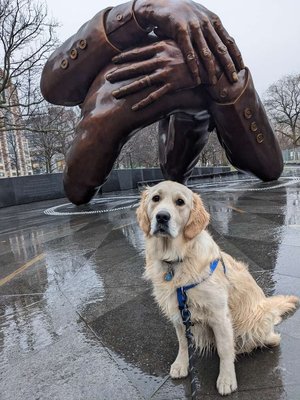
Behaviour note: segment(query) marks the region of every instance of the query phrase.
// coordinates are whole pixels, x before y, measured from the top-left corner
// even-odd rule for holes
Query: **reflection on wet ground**
[[[138,192],[122,193],[99,199],[89,206],[77,208],[60,200],[0,209],[0,400],[57,399],[61,400],[98,399],[184,399],[189,397],[189,380],[172,381],[167,375],[177,351],[177,342],[173,328],[160,314],[151,296],[151,288],[142,278],[144,260],[144,242],[135,220],[135,209],[138,199]],[[300,294],[300,170],[289,169],[280,181],[266,184],[245,176],[192,182],[193,189],[200,193],[212,217],[209,229],[218,243],[224,250],[248,263],[251,271],[266,293]],[[292,400],[300,398],[299,366],[300,362],[300,312],[277,327],[283,336],[280,348],[259,350],[249,356],[240,356],[236,364],[239,391],[227,398],[243,400],[257,399]],[[219,399],[215,386],[218,369],[217,355],[199,358],[197,365],[199,376],[200,399]]]

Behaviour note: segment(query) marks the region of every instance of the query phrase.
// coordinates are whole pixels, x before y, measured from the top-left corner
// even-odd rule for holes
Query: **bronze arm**
[[[134,16],[131,2],[101,11],[79,29],[77,33],[64,42],[50,57],[44,67],[41,78],[41,90],[44,97],[50,103],[68,106],[74,106],[82,103],[92,83],[100,71],[111,62],[111,60],[115,55],[119,54],[121,50],[137,44],[148,37],[148,31],[140,27]]]
[[[283,168],[282,155],[277,140],[258,95],[255,90],[249,69],[243,69],[238,73],[239,81],[232,85],[224,73],[218,71],[219,78],[216,85],[200,85],[207,91],[209,102],[209,110],[216,125],[219,139],[230,162],[239,169],[253,174],[263,180],[273,180],[279,177]],[[157,100],[161,98],[160,87],[168,85],[167,93],[176,93],[181,87],[182,72],[177,66],[178,53],[174,47],[178,46],[173,42],[163,41],[156,44],[152,44],[141,48],[128,51],[121,54],[123,60],[131,59],[131,64],[121,65],[107,77],[111,81],[122,80],[134,75],[137,79],[129,85],[125,85],[112,94],[117,98],[123,98],[129,93],[140,91],[144,84],[151,82],[152,93],[142,100],[135,106],[134,110],[140,110],[154,105]],[[180,179],[174,172],[174,166],[175,154],[179,153],[183,145],[177,132],[177,140],[172,150],[164,148],[164,152],[168,153],[169,167],[167,162],[163,163],[163,169],[173,171],[166,176]],[[187,134],[185,147],[192,149],[185,153],[185,157],[181,158],[181,164],[187,165],[194,160],[193,142]],[[166,55],[171,55],[169,62],[162,69],[160,59],[167,60]],[[205,80],[205,71],[200,67],[202,79]],[[181,180],[188,175],[181,170]],[[174,136],[171,129],[165,130],[169,135]],[[143,78],[142,71],[147,73],[148,79]],[[186,131],[181,127],[181,131]]]
[[[282,153],[272,127],[269,121],[261,101],[255,89],[249,69],[245,69],[239,73],[239,82],[234,85],[230,85],[225,75],[222,75],[217,85],[208,89],[210,96],[209,108],[216,126],[219,139],[226,152],[227,157],[231,164],[242,171],[249,172],[253,174],[262,180],[269,181],[278,179],[282,172],[283,168],[283,162]]]

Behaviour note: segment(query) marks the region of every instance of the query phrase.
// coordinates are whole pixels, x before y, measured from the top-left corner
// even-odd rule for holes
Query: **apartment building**
[[[18,96],[16,87],[11,82],[4,90],[0,92],[0,178],[2,178],[33,174],[29,149],[27,140],[23,131],[19,129],[20,125],[21,115],[20,108],[17,106],[18,102]],[[2,80],[3,74],[2,70],[0,68],[0,81]]]

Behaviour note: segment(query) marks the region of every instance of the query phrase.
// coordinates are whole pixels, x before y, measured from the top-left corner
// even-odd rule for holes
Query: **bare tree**
[[[7,133],[7,141],[9,148],[9,156],[10,160],[11,168],[15,170],[18,177],[20,174],[20,160],[18,148],[17,138],[15,133],[11,131]]]
[[[117,160],[115,166],[117,168],[152,167],[159,167],[158,144],[158,122],[143,129],[127,142]],[[209,141],[201,152],[199,164],[204,166],[223,165],[227,165],[228,163],[225,153],[218,140],[216,132],[212,132],[209,137]]]
[[[121,153],[118,158],[116,162],[116,168],[123,168],[146,167],[156,167],[159,165],[158,154],[158,122],[142,129],[138,132],[127,142],[123,148]]]
[[[29,142],[30,152],[34,163],[38,164],[40,168],[44,169],[46,173],[52,173],[55,168],[55,156],[60,154],[64,160],[65,158],[74,136],[75,127],[78,121],[78,116],[74,109],[67,109],[63,107],[47,107],[47,110],[34,117],[29,120],[29,132],[27,136]]]
[[[136,136],[132,138],[124,145],[115,163],[115,167],[116,169],[125,168],[133,168],[132,155],[134,153],[135,149],[135,142]]]
[[[201,153],[200,158],[200,164],[203,166],[208,166],[227,165],[228,163],[224,150],[220,144],[215,131],[214,131],[210,134],[208,142],[205,146]]]
[[[285,76],[277,82],[270,86],[266,93],[264,101],[265,106],[274,124],[275,132],[280,136],[288,139],[289,147],[296,147],[300,145],[300,75],[289,75]]]
[[[0,132],[10,130],[23,129],[22,125],[23,121],[22,117],[27,117],[31,115],[36,111],[36,107],[43,101],[39,88],[39,80],[41,69],[49,53],[58,44],[54,32],[57,23],[47,18],[47,9],[44,3],[40,3],[34,0],[0,0]],[[4,114],[11,113],[11,118],[6,118],[6,123],[4,123]]]
[[[75,130],[77,124],[79,120],[79,111],[75,108],[70,109],[62,107],[48,107],[49,113],[52,114],[52,127],[56,133],[57,153],[62,155],[64,159],[66,159],[67,153],[74,138]]]

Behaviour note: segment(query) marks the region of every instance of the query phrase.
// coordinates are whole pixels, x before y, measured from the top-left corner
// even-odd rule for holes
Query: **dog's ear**
[[[199,233],[206,228],[209,223],[210,217],[209,213],[205,209],[203,203],[201,199],[197,194],[193,193],[193,205],[188,222],[184,229],[184,237],[189,240],[193,239]]]
[[[150,231],[150,221],[147,214],[146,206],[146,202],[148,195],[148,191],[146,190],[142,193],[141,198],[141,200],[138,208],[136,212],[138,222],[140,227],[146,235],[148,235]]]

